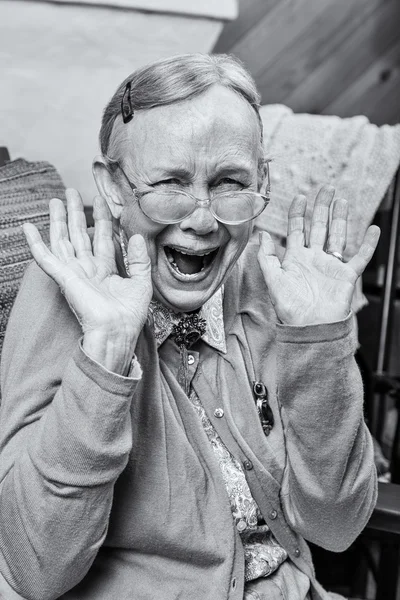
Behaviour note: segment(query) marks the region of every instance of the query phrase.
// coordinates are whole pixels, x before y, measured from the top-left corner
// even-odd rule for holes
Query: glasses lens
[[[212,208],[216,216],[225,222],[236,223],[245,222],[252,219],[262,212],[266,205],[262,196],[254,192],[248,192],[244,191],[234,193],[220,194],[214,197],[212,204]]]
[[[150,192],[143,195],[139,201],[142,211],[151,219],[157,222],[166,223],[171,223],[178,222],[190,214],[193,210],[195,206],[194,200],[189,196],[178,191],[168,193]]]

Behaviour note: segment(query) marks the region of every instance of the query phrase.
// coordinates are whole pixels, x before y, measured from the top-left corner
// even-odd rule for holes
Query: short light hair
[[[159,106],[166,105],[196,97],[216,83],[232,90],[244,99],[254,109],[260,128],[260,166],[263,161],[263,132],[262,123],[259,111],[260,105],[260,96],[252,77],[237,58],[225,54],[213,55],[196,53],[179,55],[157,61],[138,69],[123,81],[104,110],[99,138],[101,151],[103,155],[118,161],[123,158],[115,154],[121,152],[119,147],[121,131],[124,126],[121,111],[121,103],[127,84],[130,84],[130,100],[133,111],[149,109]]]

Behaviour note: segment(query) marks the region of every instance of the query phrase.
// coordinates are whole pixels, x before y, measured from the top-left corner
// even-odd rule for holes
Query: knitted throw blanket
[[[53,166],[46,162],[29,162],[23,159],[19,159],[7,163],[0,168],[0,352],[2,347],[7,321],[26,267],[32,258],[21,227],[24,222],[30,221],[37,226],[45,242],[49,242],[49,217],[48,204],[50,199],[54,197],[64,198],[64,186],[59,175]]]
[[[266,105],[261,108],[261,116],[264,127],[264,142],[266,157],[273,159],[270,165],[271,183],[271,203],[257,221],[257,228],[269,231],[273,237],[282,240],[286,239],[288,210],[294,195],[301,193],[308,198],[307,215],[309,221],[316,194],[321,185],[328,183],[336,187],[336,197],[346,198],[349,203],[349,220],[347,245],[344,255],[347,260],[358,250],[366,230],[370,224],[400,164],[400,125],[379,127],[370,123],[366,117],[360,116],[344,119],[334,116],[296,114],[288,107],[281,105]],[[365,303],[358,289],[354,310],[358,309]]]

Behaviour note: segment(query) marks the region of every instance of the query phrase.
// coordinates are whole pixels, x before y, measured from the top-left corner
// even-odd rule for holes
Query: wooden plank
[[[381,56],[337,98],[324,109],[324,114],[335,114],[342,117],[364,114],[373,122],[379,125],[386,123],[395,123],[400,121],[400,102],[399,98],[400,82],[400,40]]]
[[[236,44],[232,47],[231,51],[244,62],[255,77],[260,73],[264,71],[267,65],[271,64],[290,41],[297,38],[308,27],[310,20],[323,13],[326,7],[333,3],[337,0],[318,0],[318,2],[310,2],[310,0],[281,0],[271,11]]]
[[[230,52],[232,47],[268,13],[273,8],[277,5],[280,0],[239,0],[239,14],[237,19],[226,24],[212,52],[223,53]]]
[[[290,94],[285,99],[285,103],[297,112],[321,113],[337,97],[362,73],[369,68],[376,58],[386,51],[399,38],[400,6],[399,0],[386,0],[379,9],[372,14],[364,23],[362,27],[357,28],[351,37],[341,44],[334,54],[318,67]]]
[[[293,41],[289,42],[273,63],[268,65],[263,72],[258,75],[256,81],[264,103],[285,103],[285,98],[290,94],[309,76],[311,72],[326,61],[346,39],[353,35],[354,30],[361,27],[366,18],[382,5],[385,0],[336,0],[335,4],[330,4],[322,14],[312,20],[309,25],[299,37]]]
[[[376,507],[367,525],[365,533],[368,535],[369,531],[377,531],[387,533],[391,535],[395,534],[400,535],[400,485],[383,483],[379,482],[378,485],[378,498]]]

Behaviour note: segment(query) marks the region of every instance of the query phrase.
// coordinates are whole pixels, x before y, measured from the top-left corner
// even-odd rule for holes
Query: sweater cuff
[[[79,341],[79,346],[81,350],[87,359],[95,365],[106,373],[114,377],[118,377],[124,380],[139,382],[142,377],[142,371],[141,366],[135,354],[134,354],[132,359],[131,364],[129,371],[128,376],[124,376],[120,374],[115,373],[109,370],[102,365],[98,362],[91,358],[85,351],[83,347],[83,337]]]
[[[84,487],[101,485],[115,481],[126,465],[132,445],[132,435],[130,411],[131,403],[138,382],[134,378],[124,377],[110,372],[87,356],[78,344],[64,374],[61,385],[40,423],[38,434],[31,444],[30,457],[37,469],[46,480],[57,482],[61,485]]]
[[[291,343],[298,344],[310,343],[329,342],[347,337],[354,332],[354,316],[351,311],[346,318],[340,321],[330,323],[326,323],[302,326],[294,326],[281,324],[277,324],[276,335],[277,342]]]
[[[73,360],[77,368],[81,370],[89,379],[93,381],[103,390],[110,393],[121,395],[131,395],[141,377],[142,373],[140,365],[136,359],[136,368],[133,364],[128,377],[123,376],[119,374],[111,372],[102,365],[88,356],[82,346],[82,338],[79,342],[78,347],[73,355]]]

